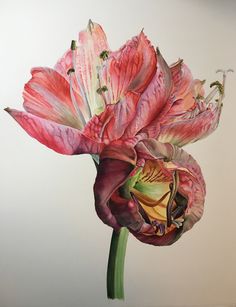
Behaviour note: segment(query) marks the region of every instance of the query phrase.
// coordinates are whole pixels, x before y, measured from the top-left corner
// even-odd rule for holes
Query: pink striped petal
[[[55,69],[63,76],[68,79],[67,73],[69,69],[74,68],[75,70],[75,74],[72,74],[73,84],[75,89],[83,99],[85,105],[89,105],[92,114],[96,114],[101,112],[103,108],[104,104],[103,98],[97,93],[97,89],[101,86],[98,77],[98,70],[104,61],[100,58],[100,54],[105,50],[109,50],[105,34],[100,25],[89,21],[88,27],[83,31],[79,32],[79,46],[74,51],[68,50],[60,60],[56,63]],[[75,54],[73,63],[73,51]]]
[[[85,128],[83,132],[86,135],[94,139],[98,142],[103,142],[107,144],[113,141],[120,139],[123,135],[126,128],[134,117],[135,115],[135,111],[139,97],[139,95],[130,91],[121,101],[116,104],[110,105],[107,106],[104,112],[99,115],[95,115],[88,123]]]
[[[127,43],[116,52],[110,52],[108,60],[104,64],[103,70],[101,74],[102,86],[106,86],[108,90],[108,93],[106,93],[107,103],[116,103],[129,91],[133,91],[140,94],[143,92],[154,76],[156,69],[156,52],[143,32],[141,32],[140,35],[135,37]]]
[[[184,118],[179,118],[172,122],[171,121],[163,124],[161,127],[160,132],[158,136],[158,140],[162,142],[168,142],[179,146],[183,146],[189,143],[194,142],[207,136],[213,132],[218,127],[222,106],[217,104],[207,106],[207,109],[201,112],[197,108],[196,110],[197,114],[195,116],[194,111],[184,114]]]
[[[69,84],[59,73],[52,69],[48,68],[39,67],[31,70],[32,76],[29,82],[25,85],[23,94],[24,102],[24,107],[26,111],[37,116],[54,121],[60,124],[67,125],[76,128],[81,128],[82,124],[80,119],[77,114],[76,109],[72,102],[70,92],[70,88]],[[81,98],[74,92],[73,94],[78,107],[82,106]]]
[[[170,70],[168,66],[160,53],[157,56],[157,70],[155,75],[151,82],[145,91],[142,95],[138,103],[134,119],[128,127],[124,135],[124,138],[130,138],[136,135],[139,131],[144,132],[140,129],[144,128],[146,134],[149,136],[149,132],[147,127],[154,119],[158,119],[163,111],[163,109],[168,108],[167,102],[171,92],[172,88],[172,83]]]
[[[86,153],[95,154],[99,154],[102,150],[104,146],[103,144],[94,141],[88,137],[83,135],[80,131],[74,128],[56,123],[36,116],[26,112],[23,112],[7,108],[6,110],[21,126],[30,136],[36,139],[41,143],[59,153],[69,155]]]

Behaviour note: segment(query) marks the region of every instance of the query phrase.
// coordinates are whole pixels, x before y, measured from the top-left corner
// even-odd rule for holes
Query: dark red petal
[[[127,178],[133,169],[136,161],[136,153],[132,147],[120,146],[111,146],[107,146],[101,154],[101,158],[100,162],[98,166],[98,170],[96,180],[94,185],[95,205],[96,211],[101,220],[106,224],[116,229],[121,228],[116,219],[111,212],[109,205],[109,201],[112,195],[127,179]]]

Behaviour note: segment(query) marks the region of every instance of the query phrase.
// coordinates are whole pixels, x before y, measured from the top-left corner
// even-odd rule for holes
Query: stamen
[[[172,185],[170,196],[167,205],[167,227],[170,227],[172,223],[172,208],[173,202],[175,198],[178,189],[179,181],[179,176],[177,170],[173,172],[173,187]]]
[[[136,197],[142,202],[143,202],[145,206],[155,208],[153,207],[159,206],[165,208],[165,205],[161,203],[165,200],[165,199],[170,193],[170,191],[166,192],[159,200],[154,200],[145,195],[145,196],[140,192],[134,188],[131,189],[131,190]]]
[[[74,107],[76,111],[78,117],[82,123],[83,128],[86,124],[86,122],[82,113],[75,98],[73,90],[71,74],[74,73],[74,69],[72,68],[73,69],[69,69],[67,73],[69,74],[70,91],[71,99]]]
[[[76,72],[76,50],[77,46],[76,45],[76,41],[72,40],[71,44],[72,56],[72,60],[73,68],[74,70],[77,83],[84,102],[88,113],[88,117],[91,118],[92,116],[91,110],[89,104],[87,96],[79,80],[78,76]]]
[[[103,85],[102,87],[101,83],[100,72],[100,68],[99,66],[95,67],[97,68],[97,76],[99,87],[96,92],[100,95],[101,95],[105,104],[106,105],[107,105],[107,101],[108,101],[106,96],[106,92],[108,92],[108,89],[106,85]]]
[[[224,70],[220,69],[219,69],[215,72],[218,73],[223,73],[223,78],[222,83],[218,81],[211,83],[210,87],[215,86],[215,87],[208,95],[205,100],[205,103],[208,104],[218,92],[219,94],[219,99],[216,100],[218,106],[220,106],[225,95],[225,89],[226,77],[229,72],[233,72],[233,69]]]

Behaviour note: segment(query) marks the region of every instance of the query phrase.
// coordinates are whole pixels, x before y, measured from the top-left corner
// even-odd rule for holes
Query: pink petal
[[[32,76],[29,82],[25,85],[23,94],[24,102],[24,107],[26,111],[37,116],[54,121],[60,124],[67,125],[76,128],[81,128],[82,126],[81,122],[76,112],[75,106],[73,104],[71,99],[69,83],[57,72],[54,69],[38,67],[31,70]],[[82,102],[80,97],[74,92],[75,99],[78,105],[78,107],[83,108]]]
[[[124,132],[126,128],[135,116],[135,111],[139,97],[139,95],[130,91],[121,101],[116,104],[110,105],[107,106],[104,112],[99,115],[95,115],[88,123],[85,128],[83,132],[86,135],[90,136],[98,142],[103,142],[107,144],[113,141],[117,140],[122,137]]]
[[[170,66],[171,73],[174,86],[173,88],[173,92],[175,96],[175,100],[177,100],[183,98],[189,91],[192,85],[193,79],[191,72],[186,64],[183,63],[183,60],[180,60]]]
[[[104,64],[104,68],[101,75],[102,85],[105,85],[108,89],[108,93],[106,93],[107,103],[116,103],[129,91],[133,91],[140,94],[143,92],[154,76],[156,69],[156,52],[143,32],[138,36],[127,42],[127,43],[116,52],[110,53],[108,60]]]
[[[168,142],[179,146],[183,146],[191,142],[194,142],[207,136],[213,132],[218,126],[221,112],[222,106],[218,105],[210,105],[205,111],[199,112],[197,109],[198,114],[194,116],[194,111],[187,114],[181,120],[181,118],[173,122],[168,123],[168,122],[161,125],[161,129],[158,138],[159,141],[164,142]]]
[[[168,66],[163,58],[160,53],[157,56],[157,70],[155,75],[151,82],[145,91],[142,95],[138,103],[134,119],[128,127],[124,135],[124,138],[129,138],[136,135],[139,131],[144,132],[140,129],[144,128],[145,133],[149,134],[145,127],[149,125],[154,119],[158,119],[162,111],[167,107],[167,101],[171,92],[172,88],[172,83],[170,71]]]
[[[72,75],[74,88],[84,100],[84,104],[88,104],[92,112],[92,114],[99,113],[100,108],[102,108],[104,103],[102,97],[97,92],[97,90],[100,86],[98,78],[98,68],[102,65],[103,61],[100,57],[101,52],[105,50],[109,50],[105,34],[100,25],[97,24],[90,21],[87,28],[79,33],[79,45],[75,51],[75,64],[73,61],[72,51],[68,50],[60,60],[56,63],[55,69],[66,78],[68,79],[67,73],[70,68],[75,68],[75,74]]]
[[[41,143],[59,153],[69,155],[86,153],[95,154],[99,154],[102,150],[104,145],[100,143],[94,141],[88,137],[83,135],[80,131],[71,127],[59,124],[36,116],[26,112],[23,112],[7,108],[6,110],[22,127],[30,136],[36,139]]]

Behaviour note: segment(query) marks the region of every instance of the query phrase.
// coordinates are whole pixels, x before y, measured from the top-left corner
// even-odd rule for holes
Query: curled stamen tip
[[[223,70],[225,69],[220,69],[216,70],[216,73],[219,73],[220,72],[224,74],[225,75],[230,72],[234,72],[234,70],[230,68],[231,69]]]
[[[73,40],[71,42],[71,50],[76,50],[76,49],[77,45],[76,47],[76,42],[77,41]]]

